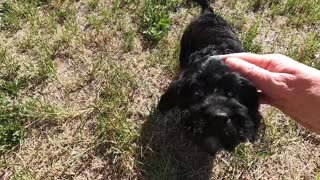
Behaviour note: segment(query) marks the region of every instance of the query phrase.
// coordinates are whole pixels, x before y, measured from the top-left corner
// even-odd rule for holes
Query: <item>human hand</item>
[[[240,53],[238,54],[234,54],[224,55],[226,64],[233,70],[238,72],[253,82],[260,91],[260,101],[265,104],[269,104],[281,110],[302,125],[315,132],[320,134],[320,71],[317,70],[295,61],[290,58],[283,55],[274,54],[262,55],[247,53]]]

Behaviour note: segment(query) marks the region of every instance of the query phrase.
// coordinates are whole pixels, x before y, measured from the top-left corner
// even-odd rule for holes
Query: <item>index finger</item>
[[[222,57],[224,57],[225,61],[228,58],[232,57],[239,58],[246,61],[259,67],[270,71],[271,69],[271,64],[273,63],[273,59],[265,55],[262,55],[250,53],[234,53],[236,54],[232,54],[222,55]]]
[[[281,72],[291,74],[295,74],[299,72],[298,69],[304,67],[304,68],[308,67],[286,56],[279,54],[266,54],[262,55],[250,53],[234,53],[236,54],[232,54],[222,55],[225,61],[227,58],[234,57],[238,58],[255,65],[259,67],[267,70],[271,72]]]

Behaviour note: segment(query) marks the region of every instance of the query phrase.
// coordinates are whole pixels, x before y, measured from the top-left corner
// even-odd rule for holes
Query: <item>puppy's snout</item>
[[[229,119],[229,117],[226,112],[217,112],[216,115],[217,118],[222,119]]]

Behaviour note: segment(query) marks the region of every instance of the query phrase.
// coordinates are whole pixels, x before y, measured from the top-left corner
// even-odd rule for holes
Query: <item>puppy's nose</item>
[[[227,114],[228,113],[222,112],[216,114],[216,118],[215,118],[217,123],[218,123],[222,125],[230,124],[231,123],[231,119],[230,118]]]
[[[216,117],[219,119],[223,120],[227,120],[230,119],[226,112],[218,112],[217,114],[216,112]]]
[[[222,145],[220,141],[217,137],[210,136],[208,137],[207,137],[203,140],[202,145],[202,146],[210,155],[214,156],[218,150],[219,151],[222,147]]]

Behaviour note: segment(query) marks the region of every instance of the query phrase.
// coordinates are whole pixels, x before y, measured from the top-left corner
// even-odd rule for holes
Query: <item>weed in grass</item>
[[[257,44],[257,42],[255,42],[255,39],[259,33],[259,24],[257,23],[255,23],[247,30],[242,39],[243,39],[243,45],[246,51],[254,53],[259,53],[263,50],[262,49],[261,45]]]
[[[145,37],[153,41],[159,41],[168,31],[170,24],[169,14],[165,11],[163,7],[159,5],[158,6],[148,5],[147,4],[146,10],[143,17],[143,20],[142,24],[144,31],[142,32]]]
[[[142,16],[141,14],[142,22],[142,34],[148,39],[154,42],[157,42],[164,37],[167,33],[169,29],[171,23],[170,14],[178,4],[179,2],[176,0],[148,0],[145,2],[145,6],[144,8]]]
[[[5,96],[5,94],[0,91],[0,154],[4,152],[6,150],[18,145],[24,136],[24,128],[21,121],[20,120],[23,116],[23,112],[22,112],[20,107],[16,106],[11,99]]]
[[[60,108],[52,106],[38,99],[32,99],[30,98],[26,99],[26,102],[21,102],[7,96],[4,92],[0,91],[0,153],[1,153],[19,144],[23,139],[27,131],[26,127],[40,123],[46,122],[51,123],[55,123],[60,120],[69,116],[65,111]]]

